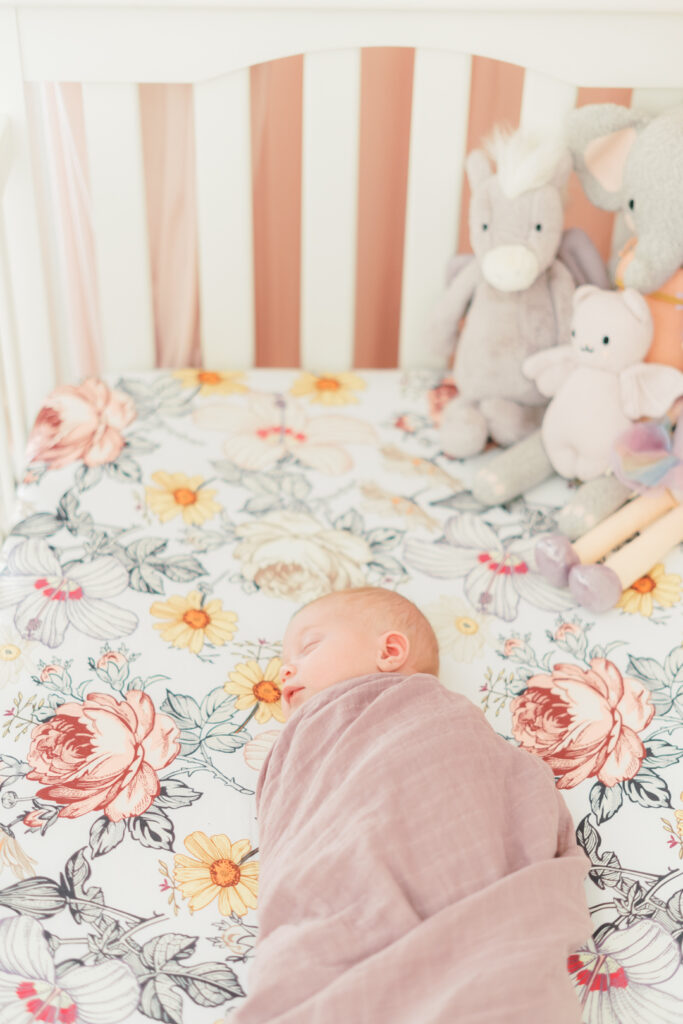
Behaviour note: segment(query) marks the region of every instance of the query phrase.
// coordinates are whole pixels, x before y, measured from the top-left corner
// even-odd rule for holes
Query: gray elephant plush
[[[683,264],[683,105],[655,116],[614,104],[593,104],[572,111],[567,121],[567,139],[577,173],[588,198],[598,207],[611,211],[622,211],[627,225],[637,238],[632,258],[623,274],[623,285],[647,294],[658,290]]]
[[[567,341],[575,282],[566,266],[557,257],[563,234],[565,184],[571,171],[571,156],[565,148],[525,137],[520,132],[506,136],[500,133],[489,147],[498,167],[495,174],[484,150],[475,150],[467,157],[466,170],[472,193],[469,218],[473,259],[458,258],[457,272],[435,310],[426,344],[445,364],[456,347],[452,374],[459,394],[443,410],[440,433],[442,451],[458,459],[481,453],[490,437],[501,446],[512,445],[539,427],[547,400],[520,370],[525,359],[540,350]]]

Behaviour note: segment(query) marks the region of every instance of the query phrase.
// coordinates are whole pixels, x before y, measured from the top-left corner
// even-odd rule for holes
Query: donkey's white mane
[[[496,127],[483,146],[497,165],[497,175],[502,191],[510,198],[515,198],[523,193],[550,183],[554,177],[566,148],[560,136],[542,135],[520,130],[513,132]]]

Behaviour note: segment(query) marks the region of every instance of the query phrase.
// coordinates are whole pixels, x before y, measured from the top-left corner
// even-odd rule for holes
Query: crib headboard
[[[520,121],[527,126],[554,125],[574,105],[579,85],[634,88],[634,100],[665,107],[683,86],[683,14],[678,0],[593,0],[589,8],[573,0],[335,0],[0,0],[0,330],[3,413],[0,417],[0,452],[10,452],[18,473],[28,427],[45,393],[75,372],[60,290],[59,250],[45,246],[28,139],[26,82],[80,82],[83,90],[103,351],[102,371],[145,369],[154,366],[154,327],[137,83],[192,83],[194,99],[202,356],[206,367],[246,367],[254,363],[254,300],[249,101],[249,67],[275,58],[304,53],[302,173],[300,362],[314,369],[338,370],[353,363],[360,68],[361,47],[415,47],[415,60],[401,301],[399,363],[406,366],[424,365],[420,329],[441,288],[446,261],[456,248],[473,54],[516,63],[526,69]],[[12,499],[12,467],[0,456],[0,503]]]

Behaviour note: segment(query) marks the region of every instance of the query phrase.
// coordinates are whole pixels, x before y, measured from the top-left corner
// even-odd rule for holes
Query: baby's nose
[[[280,672],[280,682],[285,683],[294,673],[294,668],[290,665],[282,665]]]

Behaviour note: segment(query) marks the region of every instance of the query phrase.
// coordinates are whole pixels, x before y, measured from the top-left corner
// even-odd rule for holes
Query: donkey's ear
[[[552,183],[561,193],[566,186],[571,172],[573,168],[573,164],[572,157],[569,151],[565,150],[562,154],[552,179]]]
[[[493,174],[492,167],[486,154],[483,149],[475,149],[467,156],[466,163],[466,171],[469,184],[472,191],[476,189]]]

